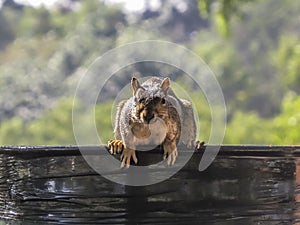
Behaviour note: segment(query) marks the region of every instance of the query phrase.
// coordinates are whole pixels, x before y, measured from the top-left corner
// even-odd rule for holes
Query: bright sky
[[[54,4],[56,2],[58,2],[58,0],[15,0],[15,2],[20,2],[18,3],[26,4],[34,6],[42,6],[40,5],[50,6]]]
[[[101,0],[109,4],[112,3],[123,3],[126,10],[131,11],[141,11],[146,6],[146,2],[147,0]],[[35,6],[35,7],[43,5],[47,7],[51,6],[60,0],[14,0],[17,2],[30,5]],[[150,1],[148,0],[148,3],[151,7],[156,8],[158,8],[160,5],[160,1],[158,0],[152,0]]]

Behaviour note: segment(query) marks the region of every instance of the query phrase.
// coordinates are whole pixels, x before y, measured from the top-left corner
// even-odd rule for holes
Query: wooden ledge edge
[[[270,157],[296,157],[300,156],[300,146],[283,146],[261,145],[204,145],[199,149],[195,150],[187,148],[183,146],[178,146],[179,152],[185,153],[189,152],[194,151],[194,154],[203,154],[205,150],[214,151],[218,151],[218,155],[225,156],[252,156],[263,157],[261,156]],[[105,155],[108,151],[108,147],[104,145],[99,145],[75,146],[69,145],[71,146],[0,146],[0,154],[5,155],[10,155],[34,157],[69,156],[76,156],[84,154],[89,155]],[[161,154],[162,152],[161,147],[157,147],[150,151],[140,151],[141,154]]]

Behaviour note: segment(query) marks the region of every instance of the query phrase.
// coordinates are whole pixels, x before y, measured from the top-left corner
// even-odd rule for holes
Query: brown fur
[[[109,141],[109,146],[112,154],[122,152],[121,158],[122,162],[122,166],[129,166],[131,158],[137,164],[137,158],[135,152],[136,145],[158,144],[162,144],[164,148],[164,158],[168,158],[168,165],[174,165],[178,154],[177,147],[180,140],[182,144],[192,147],[196,138],[196,126],[193,109],[190,102],[182,99],[178,99],[170,88],[170,82],[169,78],[162,79],[155,77],[150,78],[141,85],[135,77],[133,77],[131,83],[133,91],[133,97],[119,103],[116,117],[114,133],[116,140]],[[123,145],[120,148],[120,139]]]

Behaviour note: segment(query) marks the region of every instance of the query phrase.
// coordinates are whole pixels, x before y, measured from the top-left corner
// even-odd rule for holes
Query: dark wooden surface
[[[219,154],[207,170],[200,172],[198,166],[206,146],[193,153],[191,159],[175,175],[164,181],[156,184],[138,187],[128,186],[115,183],[98,174],[87,163],[76,146],[0,147],[0,224],[102,224],[208,224],[212,225],[253,224],[299,224],[299,201],[300,197],[299,178],[300,165],[299,161],[300,146],[238,146],[221,146]],[[140,152],[138,156],[141,164],[149,164],[149,160],[142,160],[151,158],[154,162],[162,158],[161,150],[158,148],[152,151]],[[80,146],[86,155],[107,155],[107,148],[103,146]],[[192,150],[180,148],[179,155],[190,154]],[[122,173],[123,169],[117,168],[110,173]]]
[[[300,146],[282,146],[260,145],[223,145],[214,147],[221,147],[218,155],[225,156],[225,155],[232,156],[255,156],[278,157],[296,157],[300,156]],[[46,157],[53,156],[51,157],[62,156],[76,156],[81,155],[81,153],[78,146],[0,146],[0,154],[11,155],[17,155],[21,157]],[[108,149],[107,146],[100,145],[98,146],[80,146],[81,149],[85,151],[85,154],[91,154],[89,155],[98,154],[105,154]],[[139,154],[161,154],[159,147],[154,151],[145,151]],[[202,154],[205,150],[207,146],[203,145],[200,149],[196,150],[194,154]],[[194,151],[190,149],[181,148],[179,152]]]

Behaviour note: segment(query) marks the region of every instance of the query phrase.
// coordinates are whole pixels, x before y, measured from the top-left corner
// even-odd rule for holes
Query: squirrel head
[[[168,115],[169,104],[167,100],[168,91],[170,86],[170,80],[168,77],[162,80],[157,78],[150,79],[141,85],[138,81],[136,77],[133,77],[131,81],[132,88],[133,92],[133,96],[135,104],[135,117],[139,120],[145,123],[149,124],[151,120],[155,120],[158,117],[162,118],[166,118]]]

